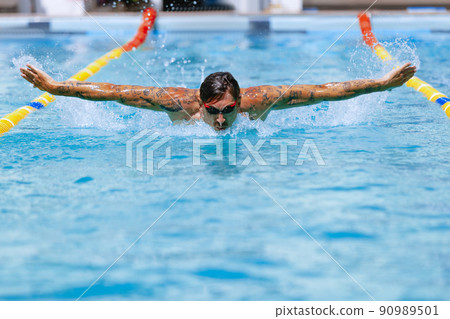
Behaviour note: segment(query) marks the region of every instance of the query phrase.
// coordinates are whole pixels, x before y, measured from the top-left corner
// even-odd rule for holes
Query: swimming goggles
[[[210,106],[205,103],[204,104],[205,107],[208,113],[213,115],[220,114],[227,114],[232,113],[236,105],[236,101],[232,104],[227,106],[222,110],[217,109],[216,107]]]

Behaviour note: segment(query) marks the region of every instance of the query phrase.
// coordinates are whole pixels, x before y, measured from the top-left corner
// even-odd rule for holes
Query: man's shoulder
[[[267,108],[272,106],[283,93],[281,87],[270,85],[260,85],[241,89],[241,107],[242,111],[246,112],[250,110],[266,110]]]

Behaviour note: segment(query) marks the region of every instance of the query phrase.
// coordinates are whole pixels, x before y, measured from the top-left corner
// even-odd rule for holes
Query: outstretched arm
[[[360,95],[383,91],[401,86],[411,78],[413,77],[416,71],[416,67],[408,63],[401,67],[393,70],[380,79],[369,79],[355,80],[343,82],[334,82],[321,85],[302,85],[294,86],[287,90],[284,98],[280,99],[280,109],[285,108],[314,104],[324,101],[336,101],[350,99]]]
[[[360,95],[388,90],[402,85],[415,75],[416,67],[408,63],[401,67],[393,70],[380,79],[366,79],[341,82],[334,82],[321,85],[297,85],[289,86],[285,85],[281,86],[262,86],[245,89],[243,93],[243,97],[247,97],[248,104],[247,106],[249,110],[253,109],[255,113],[260,115],[263,120],[271,109],[282,109],[315,104],[324,101],[336,101],[350,99]]]
[[[157,111],[163,111],[176,112],[181,110],[181,102],[178,98],[183,95],[188,96],[191,90],[182,88],[168,88],[148,87],[129,85],[118,85],[107,83],[97,83],[77,81],[66,81],[58,82],[54,80],[47,74],[31,65],[27,65],[27,68],[20,68],[22,77],[39,89],[54,95],[76,97],[88,100],[99,101],[116,101],[123,104],[150,109]]]

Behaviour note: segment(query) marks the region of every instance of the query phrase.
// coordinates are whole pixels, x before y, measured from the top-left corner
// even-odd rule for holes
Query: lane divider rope
[[[421,93],[430,101],[439,104],[444,111],[446,115],[450,118],[450,99],[444,94],[440,92],[424,81],[415,76],[405,83],[406,85],[413,88],[417,91]],[[384,61],[392,60],[392,57],[389,53],[378,41],[372,31],[371,25],[370,14],[366,13],[363,13],[358,15],[361,30],[363,37],[364,42],[371,48],[378,57]]]
[[[140,46],[146,39],[149,31],[153,27],[158,13],[153,8],[149,8],[143,11],[143,21],[139,27],[137,32],[134,38],[121,47],[115,48],[87,66],[68,79],[70,81],[84,81],[91,76],[98,72],[102,68],[108,64],[111,60],[120,58],[124,52],[128,52]],[[0,119],[0,136],[8,131],[31,113],[47,106],[55,100],[55,97],[47,92],[34,99],[27,105],[19,108],[13,112]]]

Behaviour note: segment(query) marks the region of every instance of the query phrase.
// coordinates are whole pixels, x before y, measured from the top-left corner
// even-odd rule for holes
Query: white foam
[[[22,55],[22,56],[15,58],[12,59],[12,63],[13,63],[15,69],[18,69],[22,67],[26,67],[27,64],[30,64],[40,69],[44,69],[43,68],[42,64],[37,61],[33,56],[29,55]]]
[[[69,127],[82,128],[96,128],[108,131],[119,131],[125,129],[127,126],[125,122],[121,120],[120,112],[114,111],[103,102],[97,102],[87,101],[73,98],[59,97],[55,105],[55,109],[61,119],[61,123]],[[120,107],[119,105],[118,111],[120,111]]]

